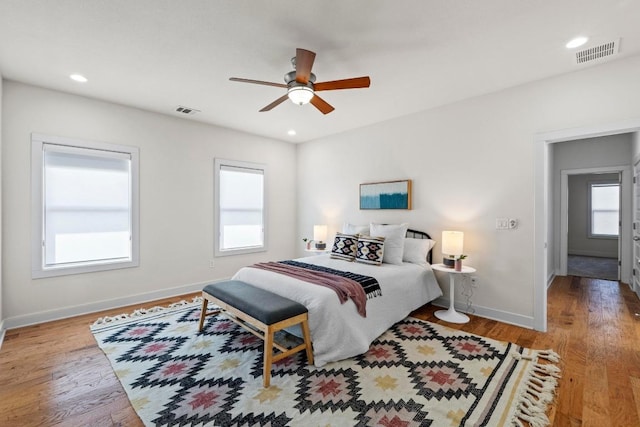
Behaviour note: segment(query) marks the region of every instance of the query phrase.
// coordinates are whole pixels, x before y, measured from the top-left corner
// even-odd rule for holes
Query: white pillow
[[[428,239],[405,238],[404,245],[403,262],[405,262],[423,265],[427,264],[426,257],[435,244],[435,241]]]
[[[371,223],[370,226],[370,230],[371,236],[385,237],[384,249],[383,263],[402,265],[402,263],[404,248],[404,242],[409,223],[405,223],[397,225],[387,225]]]
[[[343,225],[342,229],[342,233],[345,234],[356,235],[370,235],[369,229],[369,225],[356,225],[345,222]]]

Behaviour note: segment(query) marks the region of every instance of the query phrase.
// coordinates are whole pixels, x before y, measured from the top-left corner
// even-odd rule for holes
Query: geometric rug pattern
[[[197,333],[201,305],[197,302],[126,318],[101,320],[91,327],[100,348],[104,351],[138,415],[146,426],[411,426],[524,425],[543,426],[549,424],[545,412],[552,398],[559,374],[557,355],[551,351],[536,351],[466,333],[410,317],[396,324],[377,339],[366,353],[353,358],[328,364],[320,368],[307,365],[304,351],[274,363],[270,388],[262,387],[262,341],[221,315],[209,317],[202,333]]]

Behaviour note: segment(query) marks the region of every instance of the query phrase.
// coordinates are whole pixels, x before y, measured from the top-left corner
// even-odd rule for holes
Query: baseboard
[[[533,317],[525,316],[517,314],[485,307],[473,305],[474,315],[498,321],[505,323],[530,329],[534,329],[534,321]],[[449,300],[441,297],[433,301],[432,304],[442,307],[447,308],[449,307]],[[459,303],[461,304],[454,303],[455,309],[458,311],[466,313],[466,304]]]
[[[4,320],[0,320],[0,348],[1,350],[4,339],[6,330],[5,329],[4,324]]]
[[[556,274],[555,272],[551,272],[551,274],[549,274],[547,281],[547,288],[548,290],[551,285],[556,276]]]
[[[228,279],[219,279],[215,281],[208,281],[197,283],[140,294],[86,304],[19,316],[12,317],[4,319],[4,325],[6,330],[72,317],[132,305],[144,303],[160,299],[167,298],[200,291],[207,284]]]
[[[617,251],[613,253],[609,252],[601,251],[578,250],[577,250],[569,250],[567,255],[587,256],[591,257],[608,258],[613,258],[617,259],[618,257]]]

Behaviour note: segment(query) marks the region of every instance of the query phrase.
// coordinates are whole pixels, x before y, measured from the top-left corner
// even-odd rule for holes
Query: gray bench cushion
[[[304,305],[262,289],[253,286],[241,281],[233,280],[206,285],[202,290],[235,308],[267,325],[270,325],[306,312],[308,311]]]

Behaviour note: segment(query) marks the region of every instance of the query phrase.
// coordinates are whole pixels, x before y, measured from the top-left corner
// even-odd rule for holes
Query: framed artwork
[[[373,209],[400,209],[411,210],[411,180],[394,181],[360,184],[360,210]]]

